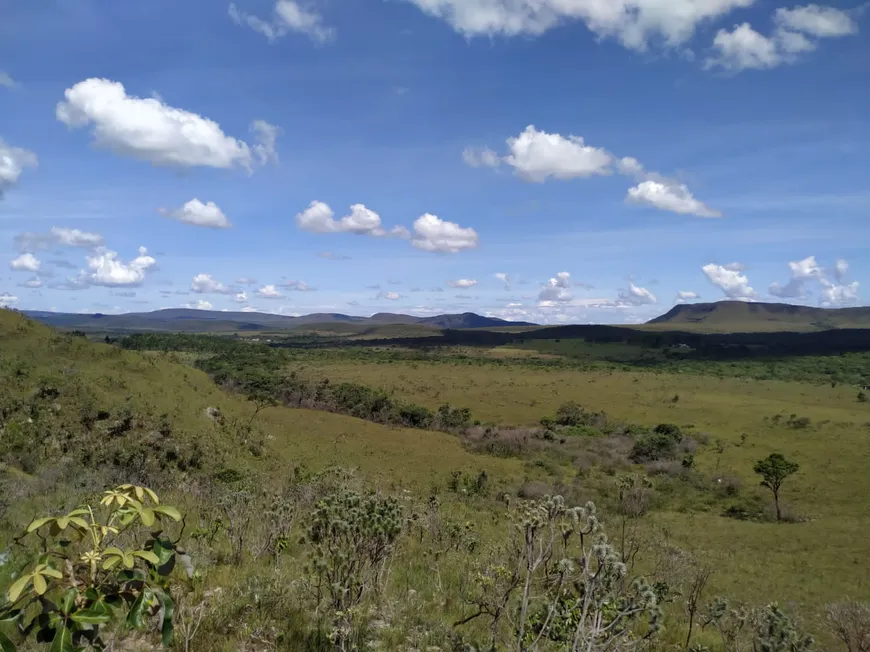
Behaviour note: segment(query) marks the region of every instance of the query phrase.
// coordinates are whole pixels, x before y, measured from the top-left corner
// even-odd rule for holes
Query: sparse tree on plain
[[[781,509],[779,499],[779,492],[784,481],[799,470],[799,465],[786,459],[782,454],[774,453],[757,462],[754,467],[754,472],[762,476],[761,485],[771,490],[774,497],[776,513],[776,517],[778,521],[782,520]]]

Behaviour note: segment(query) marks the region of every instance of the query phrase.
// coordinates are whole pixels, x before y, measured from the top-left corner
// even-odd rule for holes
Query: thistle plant
[[[161,504],[156,493],[149,488],[126,484],[105,492],[97,504],[85,504],[63,516],[35,518],[16,541],[26,549],[24,563],[14,582],[5,592],[5,603],[0,603],[0,623],[14,626],[17,638],[27,641],[33,634],[37,643],[50,643],[52,652],[73,652],[83,649],[106,649],[105,631],[112,625],[125,625],[134,629],[146,629],[152,616],[157,616],[164,646],[172,642],[174,604],[168,592],[168,577],[182,553],[173,542],[163,536],[163,521],[181,521],[181,515],[175,507]],[[0,650],[12,652],[17,649],[10,636],[0,631]]]

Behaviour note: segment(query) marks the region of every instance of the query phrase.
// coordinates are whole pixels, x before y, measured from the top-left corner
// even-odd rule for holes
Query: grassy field
[[[785,501],[808,522],[783,525],[742,522],[705,511],[655,513],[654,522],[667,529],[679,544],[720,558],[722,570],[712,582],[723,593],[754,601],[773,595],[806,608],[846,595],[870,599],[870,568],[864,562],[864,551],[870,532],[870,516],[865,505],[870,486],[870,404],[857,402],[855,388],[686,375],[627,372],[585,372],[416,363],[306,365],[302,372],[341,381],[352,381],[385,388],[389,393],[433,408],[444,402],[471,408],[474,419],[531,426],[569,400],[627,421],[651,425],[662,422],[690,425],[709,436],[710,442],[696,453],[697,468],[707,475],[734,474],[743,481],[744,491],[768,498],[751,469],[755,461],[773,452],[781,452],[801,464],[801,472],[784,488]],[[768,421],[776,414],[810,418],[810,426],[800,430]]]
[[[870,601],[870,567],[866,563],[866,543],[870,535],[866,497],[870,488],[870,403],[858,402],[854,386],[711,377],[701,374],[535,367],[522,363],[529,355],[552,359],[569,353],[593,360],[638,356],[615,345],[550,342],[551,350],[509,347],[444,350],[436,361],[388,359],[389,349],[370,349],[367,361],[350,359],[344,351],[264,351],[304,378],[382,388],[392,397],[434,410],[444,404],[470,408],[473,419],[505,426],[535,426],[570,400],[615,420],[638,425],[677,424],[699,442],[691,476],[668,467],[663,475],[654,475],[656,505],[642,521],[641,533],[678,546],[716,565],[706,596],[723,595],[756,605],[776,600],[801,616],[826,647],[832,642],[820,623],[824,604],[847,597]],[[557,488],[578,501],[592,496],[603,505],[614,505],[615,475],[632,469],[625,461],[613,469],[583,464],[584,447],[569,448],[570,455],[550,456],[544,448],[506,458],[473,453],[470,440],[456,434],[392,426],[320,410],[265,407],[259,411],[240,394],[220,390],[206,374],[190,366],[236,345],[184,336],[194,351],[129,351],[56,332],[0,310],[2,403],[10,405],[56,387],[57,417],[32,411],[47,441],[72,428],[81,412],[106,408],[106,424],[125,414],[133,415],[130,433],[103,443],[110,448],[96,468],[76,467],[75,457],[46,444],[47,455],[59,455],[60,471],[14,450],[0,466],[0,479],[22,496],[0,520],[0,554],[35,512],[70,503],[96,488],[96,481],[130,472],[138,479],[168,444],[161,438],[138,449],[142,462],[117,455],[143,438],[150,443],[160,420],[171,422],[171,445],[182,451],[194,446],[202,457],[201,465],[154,477],[167,497],[203,524],[221,503],[201,493],[211,477],[233,468],[262,488],[279,488],[303,469],[311,473],[335,466],[353,470],[366,487],[401,497],[413,510],[438,495],[442,518],[459,532],[467,526],[481,542],[476,554],[455,551],[437,563],[422,540],[411,538],[400,548],[386,596],[399,628],[383,649],[403,649],[410,630],[430,631],[432,643],[443,644],[437,629],[467,614],[457,596],[478,555],[503,540],[506,525],[503,493],[513,500],[529,487]],[[215,544],[221,554],[194,546],[211,563],[199,592],[221,590],[235,596],[224,608],[244,610],[269,578],[297,587],[301,571],[301,543],[277,567],[249,562],[237,567],[223,561],[228,542]],[[717,477],[741,487],[733,502],[747,504],[770,503],[770,493],[759,486],[752,464],[775,451],[801,464],[799,473],[785,483],[782,498],[793,522],[747,521],[723,516],[723,508],[733,500],[716,495]],[[227,632],[226,622],[250,622],[251,614],[213,613],[205,628],[224,642],[208,649],[242,649],[248,630]],[[305,600],[290,589],[273,587],[281,596],[281,606],[259,616],[272,627]],[[668,632],[662,644],[678,644],[685,621],[677,602],[667,610]],[[487,495],[476,497],[456,488],[456,478],[487,477]],[[418,611],[402,611],[411,588],[422,596]],[[287,638],[279,649],[313,649],[309,640]],[[477,356],[473,363],[450,361],[462,352]],[[220,423],[207,416],[207,408],[220,409]],[[604,514],[609,527],[616,524],[612,514]],[[260,345],[240,343],[243,352]],[[39,434],[32,448],[43,446]]]

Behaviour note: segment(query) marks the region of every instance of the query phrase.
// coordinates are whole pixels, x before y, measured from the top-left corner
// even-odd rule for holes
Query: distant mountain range
[[[511,326],[536,326],[528,322],[514,322],[479,315],[474,313],[446,314],[428,317],[417,317],[403,314],[379,313],[367,318],[334,313],[317,313],[296,317],[254,312],[227,312],[184,309],[167,309],[150,312],[111,315],[99,314],[58,313],[43,311],[23,311],[27,316],[51,326],[71,330],[110,332],[163,331],[188,332],[221,332],[275,330],[286,330],[322,324],[357,324],[361,326],[374,326],[396,324],[455,329],[484,328]]]
[[[665,324],[672,325],[677,329],[682,325],[692,324],[705,327],[738,330],[792,330],[796,329],[817,330],[848,328],[870,328],[870,307],[840,308],[834,309],[776,303],[761,303],[737,301],[724,301],[713,303],[699,303],[678,305],[665,314],[647,322],[651,324]]]

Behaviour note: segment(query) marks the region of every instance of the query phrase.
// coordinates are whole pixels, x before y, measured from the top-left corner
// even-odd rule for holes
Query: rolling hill
[[[512,322],[471,313],[438,315],[429,317],[418,317],[400,314],[378,313],[369,318],[335,313],[316,313],[297,317],[253,312],[228,312],[185,309],[166,309],[150,312],[112,315],[100,314],[59,313],[43,311],[24,311],[28,317],[57,328],[93,332],[148,332],[157,331],[180,332],[220,332],[289,330],[313,325],[342,324],[369,326],[400,324],[428,326],[438,328],[488,328],[502,326],[535,326],[527,322]]]
[[[666,327],[681,328],[691,325],[705,329],[723,331],[816,330],[850,328],[870,328],[870,307],[841,308],[835,309],[777,303],[756,303],[737,301],[723,301],[714,303],[702,303],[677,305],[665,314],[649,321],[647,325],[661,325]]]

